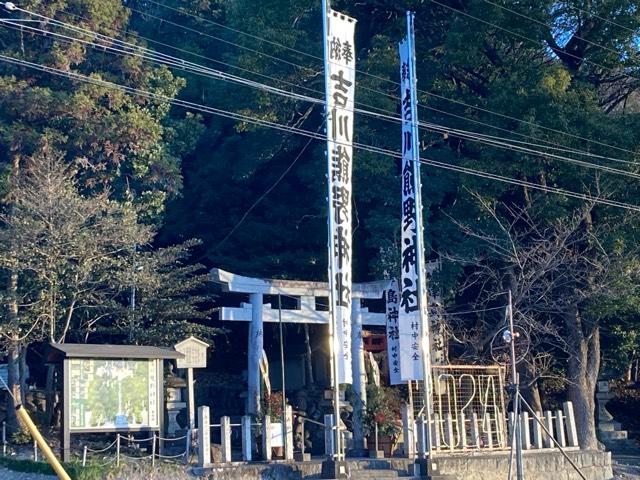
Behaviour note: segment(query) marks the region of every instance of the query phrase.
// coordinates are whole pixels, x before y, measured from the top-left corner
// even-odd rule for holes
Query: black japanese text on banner
[[[416,113],[412,107],[413,83],[413,60],[409,43],[406,39],[400,45],[401,103],[402,129],[402,213],[401,236],[401,273],[399,323],[400,372],[402,380],[423,380],[422,338],[423,332],[421,323],[423,316],[420,311],[425,299],[423,282],[424,276],[419,274],[422,251],[422,234],[417,221],[421,214],[419,198],[420,179],[415,177],[419,160],[417,136],[413,117]]]
[[[325,63],[328,89],[327,108],[327,135],[329,202],[329,256],[332,294],[334,318],[334,331],[337,338],[338,383],[352,383],[351,337],[352,241],[352,154],[354,95],[355,85],[355,59],[354,38],[355,20],[331,10],[328,19],[328,31]]]
[[[387,345],[389,376],[390,384],[395,385],[405,383],[401,378],[400,371],[400,355],[399,332],[399,295],[397,282],[394,278],[390,283],[385,295],[386,305],[386,325]]]

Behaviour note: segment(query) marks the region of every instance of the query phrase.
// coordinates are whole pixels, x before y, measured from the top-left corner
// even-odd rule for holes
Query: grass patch
[[[0,465],[10,470],[21,472],[48,475],[56,475],[48,463],[42,462],[37,462],[27,459],[21,459],[9,457],[0,457]],[[106,478],[110,470],[108,467],[101,467],[89,465],[83,468],[79,463],[63,464],[66,471],[73,480],[100,480]]]

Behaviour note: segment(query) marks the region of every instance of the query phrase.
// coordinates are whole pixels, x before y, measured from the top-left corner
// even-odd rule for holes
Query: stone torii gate
[[[263,348],[264,322],[279,322],[279,310],[264,302],[264,295],[280,295],[299,298],[297,309],[281,309],[283,323],[329,324],[329,311],[320,311],[316,309],[316,297],[329,297],[329,285],[325,282],[298,281],[290,280],[251,278],[239,275],[214,267],[211,271],[212,280],[221,285],[223,291],[248,294],[250,298],[250,304],[243,303],[240,307],[219,307],[220,320],[250,322],[248,344],[248,393],[247,414],[258,414],[260,409],[260,364]],[[353,390],[366,402],[365,366],[362,333],[362,326],[386,326],[386,317],[385,313],[373,313],[361,307],[361,299],[381,299],[389,286],[389,280],[353,284],[352,299],[352,354]],[[359,450],[365,447],[360,406],[354,406],[354,447]]]

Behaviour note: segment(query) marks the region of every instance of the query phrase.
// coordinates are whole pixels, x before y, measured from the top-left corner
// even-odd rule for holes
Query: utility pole
[[[512,293],[510,289],[508,292],[508,314],[510,338],[511,361],[511,365],[513,400],[513,420],[512,435],[515,437],[512,440],[512,447],[515,440],[516,458],[516,476],[517,480],[524,480],[522,456],[522,440],[519,416],[520,414],[520,399],[519,382],[516,365],[516,353],[515,349],[516,333],[514,330],[513,315]],[[509,480],[511,477],[510,470],[509,472]]]

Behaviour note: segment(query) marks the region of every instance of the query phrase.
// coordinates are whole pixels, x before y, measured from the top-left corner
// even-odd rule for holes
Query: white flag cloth
[[[390,283],[388,288],[385,293],[386,309],[386,326],[387,348],[389,375],[389,380],[391,385],[395,385],[404,383],[400,374],[400,354],[399,331],[399,296],[397,280],[393,279]]]
[[[412,73],[413,65],[409,42],[405,39],[400,45],[401,106],[402,126],[402,214],[401,237],[401,273],[399,323],[400,372],[402,380],[423,380],[421,337],[421,320],[420,307],[425,303],[418,300],[424,287],[419,284],[421,277],[418,270],[420,250],[418,236],[423,235],[418,230],[417,217],[423,213],[418,210],[416,195],[420,179],[416,178],[414,164],[419,161],[414,129],[412,121],[414,115],[411,96],[414,91]]]
[[[334,320],[334,331],[337,338],[339,383],[352,383],[351,321],[352,265],[352,153],[354,96],[355,84],[355,57],[354,40],[355,20],[332,10],[327,18],[328,30],[325,52],[325,78],[327,94],[327,131],[329,226],[329,251],[330,273],[334,275],[331,280]]]

